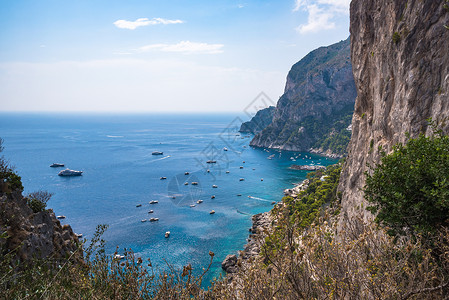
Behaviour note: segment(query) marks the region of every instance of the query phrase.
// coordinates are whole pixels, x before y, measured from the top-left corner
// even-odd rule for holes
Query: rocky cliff
[[[69,225],[61,225],[52,210],[46,210],[35,213],[32,210],[27,204],[27,199],[23,197],[20,190],[6,193],[0,192],[0,245],[1,255],[13,254],[11,262],[16,265],[21,262],[30,262],[31,259],[47,259],[56,260],[70,257],[73,260],[82,260],[82,253],[79,247],[79,242]]]
[[[260,132],[272,123],[273,116],[274,116],[275,109],[274,105],[269,107],[265,108],[258,111],[254,117],[249,121],[242,123],[239,132],[256,134]]]
[[[352,122],[352,137],[348,148],[349,152],[341,177],[339,189],[342,193],[343,218],[350,218],[359,214],[369,220],[370,216],[362,207],[363,197],[361,190],[365,180],[364,173],[367,169],[367,163],[371,164],[378,161],[380,146],[388,152],[394,144],[405,141],[407,131],[413,137],[430,131],[426,121],[430,116],[434,121],[441,122],[449,116],[449,31],[443,26],[449,24],[449,11],[443,7],[445,1],[429,0],[375,0],[371,1],[353,0],[351,4],[351,18],[350,22],[352,66],[358,95],[355,104],[355,109]]]
[[[349,39],[327,47],[322,47],[311,52],[292,67],[288,75],[284,93],[278,101],[271,124],[266,127],[263,131],[257,134],[251,142],[251,146],[300,151],[307,151],[311,148],[320,148],[324,141],[324,137],[335,136],[341,133],[346,134],[349,141],[349,134],[344,131],[350,123],[356,94],[350,59],[350,46]]]

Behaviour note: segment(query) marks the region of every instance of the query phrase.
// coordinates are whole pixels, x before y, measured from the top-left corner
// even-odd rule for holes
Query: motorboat
[[[168,178],[166,177],[160,177],[160,180],[164,180]]]
[[[218,188],[218,186],[216,185],[212,185],[212,188]]]
[[[183,173],[186,175],[187,175],[191,174],[188,172]]]
[[[52,163],[54,164],[50,165],[50,167],[63,167],[66,165],[58,163]]]
[[[224,151],[228,151],[228,148],[224,147],[223,149]]]
[[[152,155],[163,155],[163,152],[158,151],[154,151],[153,150]]]
[[[154,222],[159,221],[159,218],[150,218],[149,220],[150,222]]]
[[[191,204],[190,207],[192,208],[196,206],[195,204]]]
[[[210,214],[215,214],[215,212],[216,211],[212,210],[211,209]]]
[[[150,214],[155,212],[153,211],[155,210],[151,210],[147,212]]]
[[[213,195],[212,194],[211,199],[214,199],[215,197],[215,195]]]
[[[158,200],[153,200],[148,203],[150,204],[157,204],[158,202]]]
[[[125,256],[124,255],[116,254],[114,257],[114,259],[116,259],[120,260],[125,258]]]
[[[142,222],[147,222],[147,219],[142,219],[141,222],[144,223]]]
[[[71,170],[67,168],[68,169],[63,170],[58,173],[59,176],[81,176],[83,172],[84,171],[81,171]]]
[[[165,236],[165,238],[168,238],[170,235],[170,231],[166,231]]]
[[[188,185],[190,183],[186,182],[185,181],[184,185]]]
[[[198,182],[193,182],[190,184],[194,185],[198,185]]]
[[[239,181],[244,181],[245,179],[244,178],[240,178]]]
[[[83,234],[79,233],[74,233],[77,238],[82,238],[83,236]]]
[[[229,174],[230,172],[231,171],[226,171],[226,174]]]
[[[216,161],[214,160],[209,160],[207,161],[206,162],[206,163],[211,164],[216,163]]]
[[[197,201],[197,204],[199,204],[203,203],[203,199],[202,201],[201,199]]]
[[[63,215],[59,215],[55,218],[60,219],[64,219],[67,217]]]
[[[141,207],[143,205],[141,204],[137,204],[136,207]]]

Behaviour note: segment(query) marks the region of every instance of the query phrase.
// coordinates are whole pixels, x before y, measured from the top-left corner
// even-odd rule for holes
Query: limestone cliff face
[[[56,219],[55,214],[50,210],[34,213],[27,204],[26,199],[22,196],[20,191],[15,191],[11,193],[0,193],[0,234],[6,233],[7,237],[0,238],[0,245],[1,255],[8,253],[14,253],[14,263],[22,262],[26,262],[34,258],[44,258],[59,259],[71,257],[72,260],[82,260],[82,252],[78,248],[79,242],[69,225],[65,225],[61,226],[60,222]]]
[[[306,151],[315,146],[319,138],[326,135],[332,134],[334,123],[339,121],[342,117],[352,114],[356,93],[350,59],[350,46],[349,39],[327,47],[322,47],[311,52],[292,67],[288,75],[284,93],[278,102],[271,124],[255,136],[250,145],[258,147],[275,148],[286,150]],[[346,128],[350,122],[350,116],[346,123],[339,126]]]
[[[260,132],[272,123],[273,115],[274,117],[275,107],[271,106],[264,109],[259,110],[253,118],[249,121],[242,123],[239,132],[247,133],[251,133],[255,134]]]
[[[370,1],[353,0],[351,4],[351,19],[350,23],[351,41],[351,54],[354,77],[357,89],[357,96],[352,123],[352,137],[348,148],[349,152],[342,174],[339,188],[342,192],[343,218],[349,218],[359,214],[368,220],[371,216],[360,206],[363,202],[363,195],[361,191],[365,181],[364,173],[367,169],[366,164],[379,161],[378,147],[382,146],[388,152],[397,142],[406,142],[405,132],[409,132],[413,138],[422,133],[430,133],[425,119],[432,117],[437,122],[449,117],[449,31],[443,26],[449,24],[449,12],[443,7],[444,1],[436,0],[374,0]]]

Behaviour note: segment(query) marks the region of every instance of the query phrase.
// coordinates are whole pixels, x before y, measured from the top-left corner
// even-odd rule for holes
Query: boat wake
[[[255,199],[260,201],[269,202],[270,202],[271,204],[272,200],[265,199],[257,197],[252,196],[248,196],[248,198],[253,199]]]
[[[160,158],[149,161],[148,163],[150,163],[166,159],[172,156],[168,155],[167,156]]]
[[[240,209],[236,209],[237,213],[245,215],[247,215],[251,216],[252,214],[247,213],[239,210]]]

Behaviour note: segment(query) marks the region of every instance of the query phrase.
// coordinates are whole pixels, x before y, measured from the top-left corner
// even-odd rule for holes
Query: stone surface
[[[269,107],[265,108],[258,111],[254,117],[249,121],[242,123],[239,132],[256,134],[260,132],[272,123],[273,116],[274,116],[275,109],[274,105]]]
[[[431,130],[425,121],[432,116],[434,121],[440,122],[449,117],[449,31],[443,27],[449,23],[449,14],[443,7],[443,1],[427,0],[375,0],[371,1],[353,0],[351,4],[351,18],[350,22],[352,66],[358,95],[352,122],[352,137],[348,148],[349,152],[340,180],[339,189],[342,193],[342,221],[359,215],[368,220],[373,217],[362,207],[363,199],[364,173],[367,169],[367,164],[379,162],[379,146],[388,152],[394,144],[406,141],[406,132],[410,133],[411,137],[415,137],[422,133],[430,134]],[[448,125],[443,128],[447,133]]]
[[[356,93],[350,59],[350,46],[349,39],[327,47],[322,47],[311,52],[292,67],[288,75],[284,93],[277,104],[272,121],[264,130],[256,135],[250,144],[252,146],[297,151],[306,151],[313,147],[316,142],[325,135],[331,135],[333,130],[333,123],[339,121],[343,116],[352,115]],[[314,123],[320,127],[320,132],[313,132]],[[346,118],[348,124],[341,124],[345,129],[350,123],[350,118]]]
[[[60,222],[56,218],[52,210],[35,213],[28,207],[26,199],[22,195],[20,191],[15,191],[10,194],[0,193],[0,233],[6,232],[8,237],[7,239],[0,238],[0,248],[4,255],[12,251],[15,255],[15,260],[24,262],[34,258],[42,259],[46,258],[59,259],[70,257],[74,260],[82,260],[82,251],[78,250],[79,246],[79,242],[69,225],[61,226]]]

